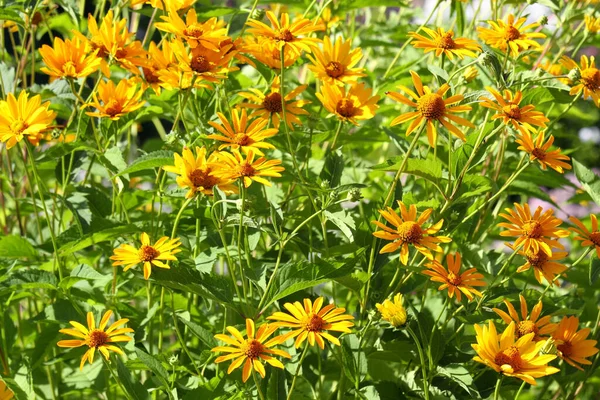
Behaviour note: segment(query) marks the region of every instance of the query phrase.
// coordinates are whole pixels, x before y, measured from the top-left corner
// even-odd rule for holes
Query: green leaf
[[[581,184],[583,188],[591,197],[596,204],[600,206],[600,178],[595,173],[573,158],[572,160],[573,169],[577,178]]]
[[[154,374],[162,380],[164,384],[168,386],[169,374],[165,368],[160,361],[153,356],[148,354],[142,350],[136,347],[135,352],[138,357],[138,359],[142,361]]]
[[[10,378],[6,377],[4,377],[0,375],[0,381],[3,381],[8,388],[12,391],[14,395],[13,399],[16,400],[27,400],[31,398],[27,395],[27,394],[19,385],[16,381]]]
[[[48,289],[53,290],[57,288],[58,281],[55,275],[47,271],[36,269],[28,269],[26,270],[18,270],[13,273],[2,283],[3,285],[14,289],[18,288],[23,289]]]
[[[426,159],[408,159],[404,172],[410,174],[421,177],[430,181],[437,183],[442,177],[443,166],[441,161],[438,159],[434,159],[432,155]],[[383,163],[373,166],[372,169],[396,172],[400,167],[404,159],[404,156],[397,156]]]
[[[456,364],[450,364],[443,367],[437,365],[437,374],[446,377],[457,384],[474,398],[479,397],[477,391],[473,389],[473,379],[471,375],[467,369],[460,365]]]
[[[333,223],[337,226],[348,239],[350,242],[354,242],[354,237],[351,229],[356,229],[354,221],[351,215],[342,210],[334,213],[330,212],[326,210],[323,214]]]
[[[143,155],[135,160],[132,164],[117,174],[117,176],[154,168],[161,167],[165,165],[173,165],[174,161],[174,152],[167,150],[159,150]]]
[[[589,268],[589,280],[591,285],[594,285],[600,276],[600,261],[599,259],[595,257],[591,257],[590,259]]]
[[[102,242],[111,241],[120,236],[136,232],[139,232],[139,228],[134,225],[124,225],[106,229],[102,231],[86,235],[81,239],[67,243],[60,247],[58,251],[62,257],[63,256],[71,254],[91,246]]]
[[[215,339],[212,333],[206,329],[192,321],[184,319],[181,315],[178,315],[179,320],[183,322],[190,329],[192,333],[200,339],[208,348],[212,348],[217,347],[218,343]]]
[[[107,282],[113,278],[109,275],[101,274],[90,266],[85,264],[80,264],[72,270],[70,276],[63,278],[59,285],[62,289],[67,289],[71,287],[76,283],[82,280],[103,280]]]
[[[448,82],[449,78],[449,76],[447,72],[443,69],[437,66],[429,64],[430,65],[427,65],[428,70],[435,76],[441,78],[444,82]]]
[[[353,354],[353,350],[350,346],[349,341],[349,337],[347,336],[341,339],[341,349],[342,357],[343,369],[346,375],[351,381],[354,384],[356,384],[357,378],[357,367],[354,355]]]
[[[0,21],[12,21],[22,26],[24,26],[24,22],[17,11],[14,9],[7,8],[3,7],[4,8],[0,8]]]
[[[135,400],[144,400],[150,398],[148,391],[136,380],[134,380],[129,370],[123,363],[118,355],[109,361],[115,360],[117,365],[117,374],[122,385],[126,391],[129,396]]]
[[[121,173],[128,167],[123,157],[122,152],[117,146],[114,146],[104,152],[104,157],[111,165],[115,167],[116,171]]]
[[[172,265],[170,269],[153,268],[151,278],[160,284],[171,288],[188,292],[190,291],[203,296],[209,297],[216,300],[227,303],[232,301],[233,295],[231,281],[228,277],[219,275],[202,273],[182,263],[174,267]]]
[[[0,257],[5,258],[35,258],[38,254],[36,250],[25,238],[15,235],[10,235],[4,237],[0,239]]]
[[[320,174],[320,179],[323,181],[329,181],[329,187],[332,188],[339,186],[343,169],[344,169],[344,160],[339,150],[334,152],[330,152],[327,156],[324,163],[323,168]]]

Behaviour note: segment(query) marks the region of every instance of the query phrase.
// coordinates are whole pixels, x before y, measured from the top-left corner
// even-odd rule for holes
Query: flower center
[[[241,348],[242,352],[251,360],[257,359],[262,354],[264,350],[264,346],[257,340],[253,339],[248,339],[242,344]]]
[[[596,246],[600,246],[600,232],[598,231],[594,231],[596,232],[592,232],[589,236],[589,240],[593,242]]]
[[[336,106],[336,112],[340,115],[345,118],[350,118],[360,113],[360,109],[355,107],[351,99],[344,98],[339,101]]]
[[[201,26],[195,25],[197,24],[193,24],[184,29],[184,30],[183,34],[187,36],[191,36],[197,38],[201,37],[203,35],[204,31]]]
[[[494,361],[496,364],[501,366],[508,365],[513,371],[517,371],[521,368],[522,362],[518,348],[515,346],[511,346],[496,355]]]
[[[534,333],[536,337],[538,333],[538,329],[534,322],[533,322],[529,320],[524,320],[526,321],[520,321],[517,326],[517,337],[520,337],[519,338],[528,334],[533,333]]]
[[[98,50],[97,57],[102,58],[104,58],[109,55],[109,51],[108,50],[103,44],[94,42],[92,41],[91,43],[93,50]]]
[[[536,268],[540,268],[545,264],[548,259],[548,256],[542,251],[538,251],[537,253],[527,252],[526,257],[530,265],[534,266]]]
[[[63,73],[67,76],[74,77],[76,74],[77,73],[75,65],[72,61],[66,61],[62,68]]]
[[[216,179],[210,175],[210,169],[203,170],[199,169],[196,169],[190,173],[188,177],[192,183],[196,188],[201,187],[205,189],[210,189],[216,185]]]
[[[416,222],[412,221],[406,221],[401,224],[397,229],[398,234],[403,242],[412,244],[417,243],[422,239],[423,233],[420,226]]]
[[[204,56],[200,55],[201,56],[194,57],[191,62],[190,66],[192,70],[198,73],[204,73],[210,71],[211,67],[210,61]]]
[[[542,149],[536,147],[532,150],[531,154],[537,159],[544,161],[546,157],[546,152]]]
[[[325,68],[327,75],[333,78],[337,78],[344,74],[345,70],[345,66],[340,63],[336,61],[330,61]]]
[[[10,126],[10,130],[15,133],[21,133],[29,126],[23,120],[19,119],[18,119],[14,121],[13,121]]]
[[[572,354],[572,343],[567,341],[559,345],[557,345],[557,350],[560,351],[563,357],[563,358],[568,357]]]
[[[160,255],[160,252],[153,247],[148,245],[142,245],[138,252],[138,256],[142,262],[150,262]]]
[[[119,101],[115,99],[111,99],[105,106],[105,113],[110,116],[113,117],[122,113],[123,109],[123,108],[119,102]]]
[[[541,237],[542,235],[542,227],[540,223],[536,221],[529,221],[524,224],[523,223],[522,229],[524,233],[524,235],[530,238],[536,239]]]
[[[234,143],[240,146],[247,146],[253,142],[250,136],[249,136],[245,133],[237,133],[234,139]]]
[[[508,105],[503,107],[502,110],[505,115],[510,118],[513,119],[519,120],[521,117],[521,110],[519,106],[515,104],[510,104]]]
[[[294,35],[288,30],[286,29],[282,31],[281,30],[279,34],[275,36],[275,39],[278,41],[290,42],[294,40],[295,39]]]
[[[504,39],[507,41],[513,41],[520,38],[521,34],[519,30],[512,25],[504,29],[505,30],[504,35]]]
[[[126,59],[128,55],[128,51],[127,50],[123,48],[124,49],[118,49],[115,53],[115,58],[118,59]]]
[[[593,68],[588,68],[581,71],[581,81],[585,87],[589,90],[594,91],[600,90],[600,70]]]
[[[426,119],[431,120],[437,120],[442,117],[445,113],[445,104],[443,98],[439,94],[435,93],[431,93],[421,96],[417,102],[417,109]]]
[[[97,348],[109,342],[109,337],[107,333],[101,330],[94,330],[89,333],[88,340],[88,346]]]
[[[159,77],[155,74],[153,69],[149,68],[142,68],[145,80],[151,84],[160,82],[159,81]]]
[[[327,323],[319,316],[315,314],[311,314],[305,319],[304,324],[305,330],[309,332],[320,332],[324,330]]]
[[[238,169],[238,175],[242,177],[249,177],[254,176],[256,171],[251,164],[247,163],[241,164],[237,167]]]
[[[452,33],[448,32],[438,38],[436,42],[436,44],[438,48],[447,49],[453,49],[457,46],[456,45],[452,38]]]
[[[271,113],[281,113],[282,111],[282,99],[280,94],[278,93],[271,93],[265,97],[262,104],[265,109]]]
[[[449,272],[447,278],[448,283],[452,284],[454,286],[459,286],[462,282],[462,280],[460,276],[455,274],[454,272]]]

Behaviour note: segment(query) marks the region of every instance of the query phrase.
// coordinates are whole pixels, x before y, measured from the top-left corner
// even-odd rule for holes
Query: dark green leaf
[[[141,361],[157,376],[162,380],[164,384],[168,384],[169,374],[165,368],[160,361],[153,356],[148,354],[142,350],[136,347],[135,350],[136,354]]]
[[[150,397],[148,392],[138,381],[134,379],[130,371],[123,363],[117,354],[110,362],[115,361],[117,365],[117,374],[121,383],[129,396],[135,400],[140,400],[149,399]]]
[[[161,167],[165,165],[173,165],[174,161],[173,154],[174,156],[174,152],[166,150],[160,150],[143,155],[135,160],[132,164],[116,175],[118,176],[131,173],[136,172],[143,170]]]
[[[213,333],[212,333],[201,326],[192,321],[186,320],[180,315],[178,315],[179,320],[185,324],[190,329],[192,333],[196,336],[209,348],[215,348],[218,344],[214,337]]]

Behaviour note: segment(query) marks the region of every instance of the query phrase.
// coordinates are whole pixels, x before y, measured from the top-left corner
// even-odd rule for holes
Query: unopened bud
[[[265,10],[256,8],[250,17],[253,19],[258,20],[262,20],[265,15]]]
[[[539,26],[544,26],[548,24],[548,17],[544,15],[544,16],[541,17],[538,22],[541,25]]]
[[[477,77],[478,73],[478,69],[474,66],[470,66],[464,71],[463,76],[463,77],[467,83],[469,83],[475,79]]]
[[[579,81],[581,78],[581,70],[578,68],[574,68],[570,70],[568,74],[568,79],[573,82]]]
[[[541,68],[537,68],[535,71],[535,73],[536,77],[540,78],[541,77],[545,74],[545,71]]]
[[[328,189],[330,185],[330,181],[328,180],[323,180],[320,185],[322,189]]]
[[[348,192],[347,199],[353,202],[360,201],[363,197],[359,188],[353,188]]]
[[[483,65],[489,65],[492,61],[492,56],[491,54],[487,52],[483,52],[478,58],[478,62]]]
[[[177,364],[178,362],[178,356],[177,354],[173,354],[168,360],[170,365],[172,366]]]

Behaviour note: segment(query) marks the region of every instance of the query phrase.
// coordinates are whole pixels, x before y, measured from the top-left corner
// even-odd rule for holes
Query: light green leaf
[[[135,160],[132,164],[125,168],[117,174],[117,176],[154,168],[161,167],[165,165],[174,165],[174,151],[163,150],[159,150],[143,155]]]
[[[572,158],[573,169],[577,178],[581,184],[583,188],[592,198],[594,202],[598,205],[600,205],[600,178],[592,171],[576,160]]]
[[[192,333],[200,339],[208,348],[212,348],[217,347],[218,343],[215,339],[212,333],[207,330],[201,326],[192,321],[184,319],[181,315],[178,315],[179,320],[183,322],[190,329]]]
[[[351,242],[355,239],[351,230],[356,229],[354,221],[351,215],[342,210],[334,213],[330,212],[326,210],[324,214],[329,220],[337,226],[348,239]]]
[[[59,248],[58,251],[62,256],[68,255],[99,243],[113,240],[117,237],[135,232],[139,232],[139,228],[134,225],[124,225],[106,229],[102,231],[86,235],[81,239],[67,243]]]
[[[0,257],[5,258],[35,258],[38,254],[36,250],[25,238],[15,235],[11,235],[0,238]]]

